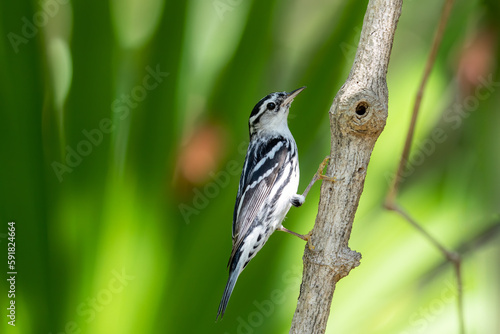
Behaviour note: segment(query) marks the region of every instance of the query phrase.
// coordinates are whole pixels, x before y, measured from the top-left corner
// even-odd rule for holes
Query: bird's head
[[[286,92],[278,92],[272,93],[264,97],[256,104],[251,113],[249,120],[249,127],[250,137],[258,133],[277,133],[288,132],[287,118],[289,113],[290,106],[293,100],[300,92],[307,87],[302,87],[288,93]]]

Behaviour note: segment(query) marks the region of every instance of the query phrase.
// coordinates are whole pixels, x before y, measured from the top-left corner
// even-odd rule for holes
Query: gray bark
[[[331,147],[330,160],[325,176],[338,178],[336,182],[322,181],[319,209],[311,238],[314,251],[306,247],[303,259],[304,263],[303,276],[298,303],[292,322],[290,333],[325,333],[332,299],[336,284],[360,263],[361,255],[349,248],[348,243],[355,214],[363,188],[368,164],[375,143],[386,123],[388,104],[388,94],[386,75],[396,27],[401,12],[402,0],[370,0],[366,12],[356,56],[348,78],[337,94],[330,109]]]

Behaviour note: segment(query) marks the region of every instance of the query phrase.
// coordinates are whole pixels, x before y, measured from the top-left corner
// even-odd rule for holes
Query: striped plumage
[[[301,195],[296,195],[299,181],[299,168],[297,146],[287,124],[287,119],[290,105],[296,95],[306,87],[302,87],[290,93],[283,92],[273,93],[268,95],[259,101],[252,111],[249,121],[250,140],[240,180],[233,217],[232,240],[233,247],[228,266],[230,271],[228,281],[218,311],[217,318],[223,316],[229,299],[239,275],[250,261],[263,246],[273,232],[277,229],[284,229],[281,224],[292,204],[299,207],[305,200]]]

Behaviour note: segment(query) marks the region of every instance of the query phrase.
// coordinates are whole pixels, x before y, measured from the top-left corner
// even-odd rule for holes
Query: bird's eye
[[[276,104],[272,102],[271,102],[267,104],[267,109],[270,110],[274,110],[276,106]]]

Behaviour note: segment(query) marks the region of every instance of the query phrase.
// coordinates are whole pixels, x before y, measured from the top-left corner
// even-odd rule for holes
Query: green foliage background
[[[289,124],[299,147],[302,176],[299,191],[303,190],[329,149],[328,108],[347,75],[355,53],[367,1],[197,0],[25,1],[0,1],[0,184],[0,277],[1,332],[14,333],[287,333],[298,298],[304,242],[277,232],[240,277],[223,321],[213,322],[227,277],[226,262],[230,254],[232,210],[248,135],[247,120],[253,105],[267,93],[309,86],[293,103]],[[465,320],[468,333],[500,333],[499,209],[500,199],[499,85],[498,68],[499,7],[496,1],[457,0],[423,102],[410,165],[399,202],[447,247],[463,254]],[[458,333],[454,271],[439,252],[399,217],[382,209],[382,203],[400,155],[409,122],[410,111],[440,13],[441,1],[405,1],[395,40],[388,74],[389,112],[387,126],[376,144],[349,246],[363,254],[362,264],[338,284],[333,301],[328,333]],[[16,327],[7,324],[7,223],[16,221]],[[320,190],[316,185],[303,208],[290,210],[285,226],[302,234],[313,227]],[[151,89],[155,82],[146,76],[155,71],[165,72]],[[487,87],[474,80],[479,76],[496,83]],[[109,133],[101,130],[107,119],[114,124]],[[69,152],[85,152],[67,163]],[[486,38],[483,44],[472,43],[477,36]],[[468,51],[474,61],[461,62]],[[86,136],[87,132],[94,133],[93,145]]]

